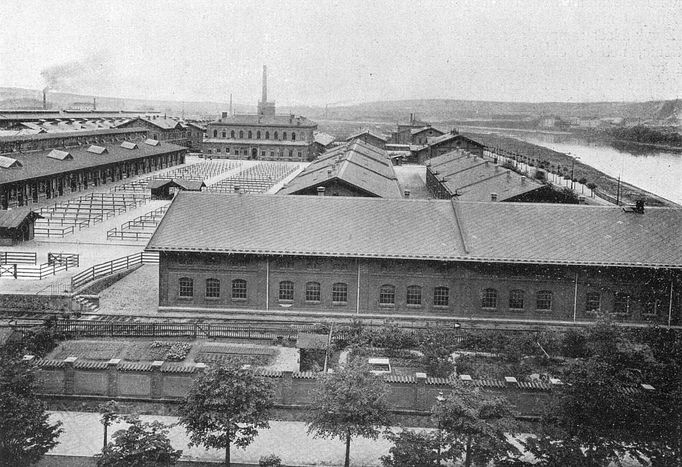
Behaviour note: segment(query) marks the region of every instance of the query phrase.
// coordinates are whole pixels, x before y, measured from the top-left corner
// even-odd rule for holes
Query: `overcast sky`
[[[1,0],[0,5],[0,85],[41,89],[48,83],[57,90],[121,97],[228,102],[230,92],[238,103],[254,104],[260,97],[261,66],[268,64],[270,97],[280,105],[342,103],[395,99],[434,98],[517,101],[564,101],[641,100],[680,98],[682,93],[682,4],[679,0],[463,1],[246,1],[75,1]]]

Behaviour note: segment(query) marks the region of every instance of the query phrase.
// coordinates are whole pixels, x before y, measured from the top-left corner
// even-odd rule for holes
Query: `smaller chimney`
[[[325,187],[321,186],[319,187],[317,187],[317,195],[320,196],[325,196]]]
[[[409,190],[404,190],[404,198],[409,198],[411,193],[411,191]]]
[[[491,193],[491,201],[494,202],[498,201],[498,194],[496,193]]]
[[[526,183],[526,178],[525,176],[521,176],[521,185],[525,185]]]
[[[236,193],[240,193],[240,187],[239,185],[235,185],[233,188],[234,192]]]

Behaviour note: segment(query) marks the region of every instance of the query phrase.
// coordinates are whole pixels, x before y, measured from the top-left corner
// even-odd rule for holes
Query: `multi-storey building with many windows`
[[[203,142],[203,152],[212,156],[234,159],[246,159],[300,161],[312,160],[316,155],[314,133],[317,129],[316,123],[304,117],[291,114],[287,115],[277,115],[275,111],[275,103],[267,101],[267,70],[264,66],[262,99],[258,104],[258,114],[243,114],[231,115],[227,112],[223,112],[220,119],[207,125],[206,137]]]

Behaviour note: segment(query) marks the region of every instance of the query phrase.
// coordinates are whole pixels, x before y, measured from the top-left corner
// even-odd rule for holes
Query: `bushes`
[[[162,348],[167,348],[166,352],[164,356],[164,360],[169,361],[182,361],[186,358],[189,353],[191,349],[191,344],[184,342],[169,342],[156,341],[150,344],[151,349]]]

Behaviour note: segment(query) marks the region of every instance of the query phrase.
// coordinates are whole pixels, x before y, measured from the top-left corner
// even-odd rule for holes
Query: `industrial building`
[[[314,133],[317,129],[316,123],[304,117],[291,114],[277,116],[274,102],[268,101],[267,90],[267,69],[264,65],[263,71],[262,99],[258,104],[257,114],[242,114],[232,115],[228,112],[223,112],[220,119],[207,125],[206,136],[203,143],[203,152],[212,156],[233,159],[250,159],[284,161],[308,161],[314,159],[316,155]]]
[[[612,314],[618,321],[680,324],[682,280],[682,210],[659,208],[624,210],[620,207],[521,203],[483,203],[448,200],[418,200],[323,196],[227,195],[182,192],[177,195],[146,249],[160,253],[159,280],[159,311],[215,311],[251,313],[292,312],[330,317],[399,317],[544,323],[595,320],[599,312]]]
[[[155,140],[174,144],[182,146],[189,147],[190,143],[190,131],[185,123],[173,118],[170,118],[164,115],[152,115],[150,116],[140,116],[117,125],[116,128],[144,128],[148,130],[148,137]]]

